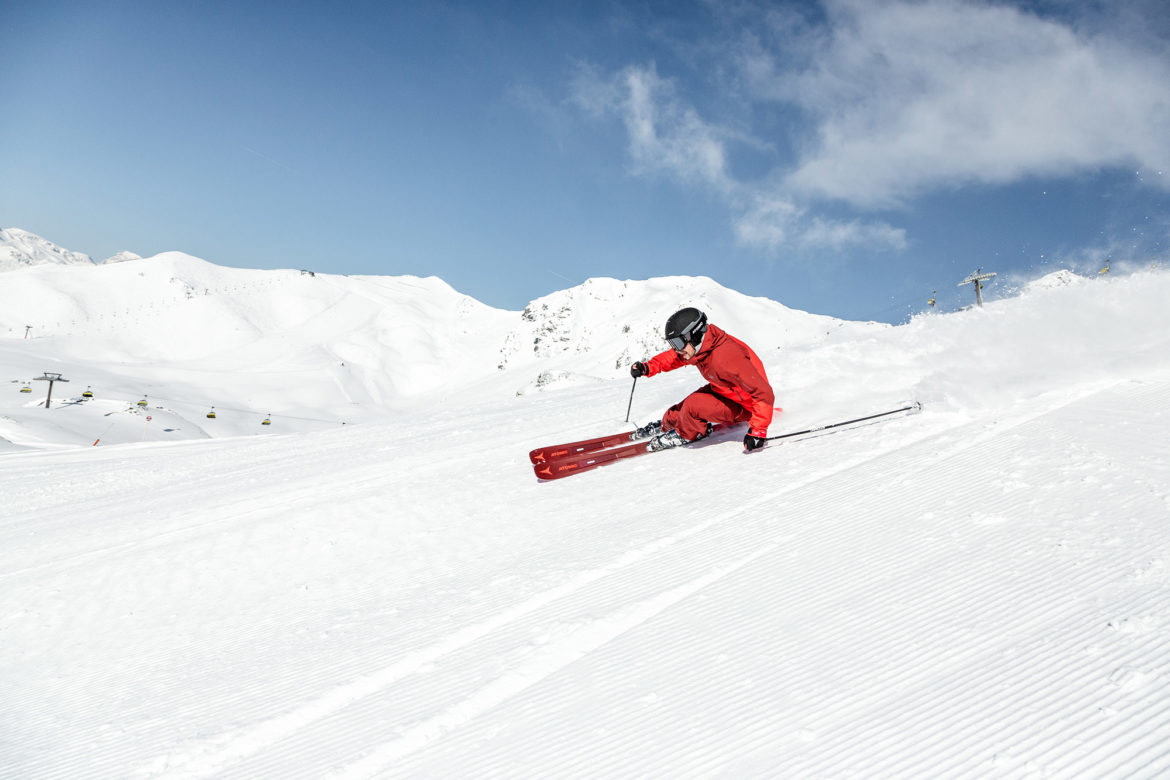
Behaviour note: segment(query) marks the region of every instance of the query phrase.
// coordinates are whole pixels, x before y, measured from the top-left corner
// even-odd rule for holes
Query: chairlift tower
[[[69,380],[63,378],[60,373],[55,373],[45,372],[43,376],[34,378],[34,381],[48,381],[49,385],[48,392],[45,404],[45,408],[50,408],[52,391],[54,382],[68,382]]]
[[[980,268],[970,274],[961,282],[956,286],[961,287],[966,284],[971,283],[975,284],[975,289],[977,304],[981,309],[982,305],[981,289],[983,288],[982,282],[989,279],[994,278],[997,274],[993,272],[986,273],[982,273]]]

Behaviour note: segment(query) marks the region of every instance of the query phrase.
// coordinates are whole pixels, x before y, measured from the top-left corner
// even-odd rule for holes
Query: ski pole
[[[637,381],[638,377],[634,377],[628,406],[627,411],[627,416],[625,422],[629,423],[629,418],[630,412],[632,408],[632,402]]]
[[[921,411],[922,407],[920,402],[914,401],[907,406],[897,409],[839,422],[816,427],[805,430],[788,433],[766,438],[766,442],[832,429],[904,412],[914,412]]]

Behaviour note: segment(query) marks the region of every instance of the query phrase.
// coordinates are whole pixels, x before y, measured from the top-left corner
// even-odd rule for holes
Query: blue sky
[[[312,269],[332,273],[436,275],[489,305],[511,309],[594,276],[637,279],[674,274],[706,275],[731,288],[819,314],[897,322],[923,307],[934,290],[943,309],[969,303],[973,292],[955,285],[978,266],[1001,274],[989,294],[1063,266],[1093,274],[1108,258],[1118,270],[1170,259],[1170,11],[1163,0],[980,2],[965,0],[762,2],[127,2],[36,2],[6,6],[0,61],[0,226],[22,228],[100,260],[123,249],[146,255],[177,249],[225,266]]]

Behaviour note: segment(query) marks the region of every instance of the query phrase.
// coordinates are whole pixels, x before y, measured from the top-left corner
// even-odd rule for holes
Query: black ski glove
[[[766,442],[765,436],[761,435],[753,435],[753,433],[758,433],[762,434],[765,432],[759,431],[752,432],[750,430],[743,440],[745,451],[750,452],[763,447]]]
[[[631,365],[630,372],[632,377],[636,378],[648,375],[648,368],[643,362],[636,362]]]

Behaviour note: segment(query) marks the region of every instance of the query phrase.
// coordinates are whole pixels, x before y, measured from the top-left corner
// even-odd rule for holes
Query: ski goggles
[[[666,340],[672,349],[677,352],[682,352],[685,348],[687,344],[692,342],[692,337],[696,330],[700,328],[704,323],[704,319],[701,315],[685,327],[678,335],[668,336]]]

